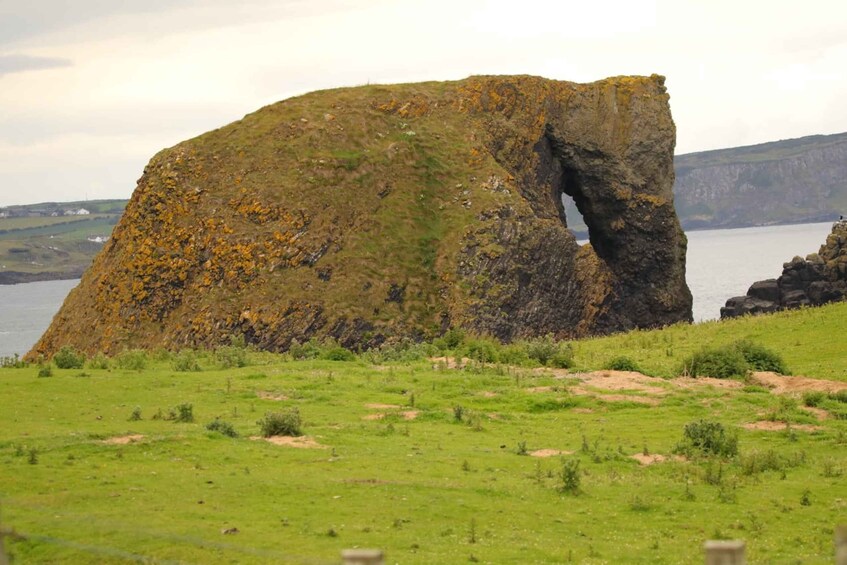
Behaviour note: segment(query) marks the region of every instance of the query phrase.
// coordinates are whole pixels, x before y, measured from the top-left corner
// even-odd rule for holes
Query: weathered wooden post
[[[705,554],[705,565],[746,565],[745,548],[745,542],[741,540],[710,540],[705,542],[704,546]]]
[[[847,565],[847,525],[844,524],[836,526],[834,535],[835,549],[835,565]]]
[[[382,550],[374,549],[348,549],[341,552],[343,565],[384,565],[384,555]]]

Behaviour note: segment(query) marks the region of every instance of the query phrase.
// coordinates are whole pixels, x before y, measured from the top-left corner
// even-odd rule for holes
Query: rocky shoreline
[[[80,279],[84,269],[69,271],[52,271],[32,273],[15,271],[0,271],[0,285],[12,285],[26,283],[46,281]]]
[[[734,297],[729,299],[721,310],[721,319],[751,314],[766,313],[809,306],[816,306],[844,299],[847,294],[847,220],[839,220],[834,223],[830,234],[818,252],[808,255],[805,259],[798,256],[783,265],[782,275],[776,279],[769,279],[753,283],[745,296]]]

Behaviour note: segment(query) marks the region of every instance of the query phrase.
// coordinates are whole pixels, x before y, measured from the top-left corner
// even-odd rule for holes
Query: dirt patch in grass
[[[365,407],[370,409],[381,410],[398,409],[401,407],[398,405],[390,404],[374,403],[365,404]]]
[[[529,456],[534,457],[544,458],[557,456],[562,455],[569,455],[573,454],[573,451],[567,451],[552,449],[540,449],[528,453]]]
[[[648,454],[638,453],[630,456],[631,458],[636,460],[642,465],[650,465],[671,460],[674,461],[686,461],[686,458],[680,455],[668,456],[660,454]]]
[[[100,442],[104,444],[115,445],[124,445],[132,443],[139,441],[146,436],[139,434],[130,434],[132,435],[117,436],[103,440]]]
[[[580,389],[573,391],[577,394],[591,395],[592,396],[599,400],[607,402],[631,402],[648,405],[655,406],[660,403],[660,399],[649,396],[643,396],[616,394],[604,394]]]
[[[744,387],[745,383],[739,380],[727,379],[722,379],[710,377],[679,377],[670,382],[676,386],[685,389],[691,389],[709,386],[716,388],[727,389],[739,389]]]
[[[409,410],[397,413],[405,420],[413,420],[417,418],[420,412],[416,410]],[[380,420],[386,417],[387,413],[375,413],[363,416],[363,420]]]
[[[255,441],[262,440],[266,441],[275,445],[298,448],[319,449],[326,449],[326,446],[320,444],[312,438],[308,436],[273,436],[269,437],[251,436],[250,439]]]
[[[824,409],[815,407],[805,406],[801,406],[800,409],[805,411],[813,415],[820,421],[828,419],[831,415]]]
[[[538,393],[549,392],[553,391],[553,387],[549,386],[538,386],[534,387],[529,387],[525,389],[527,392],[534,393]]]
[[[434,363],[433,369],[438,369],[440,365],[446,365],[447,368],[452,369],[461,369],[471,360],[467,358],[463,358],[459,360],[453,357],[434,357],[429,359]]]
[[[493,398],[498,396],[498,393],[497,393],[490,391],[481,391],[478,396],[481,396],[485,398]]]
[[[571,412],[578,413],[587,414],[594,413],[594,410],[590,408],[574,408]]]
[[[742,427],[749,430],[768,431],[780,431],[785,430],[790,426],[786,422],[778,421],[759,421],[745,424]],[[790,427],[793,430],[806,431],[808,432],[821,430],[824,429],[820,426],[806,424],[791,424]]]
[[[256,391],[256,397],[267,400],[282,401],[290,399],[286,395],[267,391]]]
[[[831,393],[847,390],[847,383],[827,380],[815,379],[799,376],[785,376],[770,372],[754,372],[752,375],[752,380],[759,384],[770,388],[772,393],[777,394],[787,394],[817,391]]]

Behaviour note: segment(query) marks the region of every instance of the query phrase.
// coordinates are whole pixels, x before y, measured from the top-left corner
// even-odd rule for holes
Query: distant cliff
[[[262,349],[285,350],[293,340],[332,337],[348,347],[369,347],[390,339],[435,337],[451,326],[508,340],[551,333],[563,337],[663,325],[691,319],[691,296],[684,279],[686,242],[672,204],[674,130],[663,76],[616,77],[584,85],[532,77],[476,77],[456,82],[364,87],[317,92],[268,106],[242,120],[160,152],[148,164],[117,228],[30,355],[55,353],[65,343],[85,351],[117,352],[126,347],[218,346],[236,334]],[[560,195],[572,196],[589,226],[590,245],[579,246],[567,227]]]
[[[684,229],[723,228],[836,220],[840,214],[847,214],[847,133],[832,135],[819,135],[749,146],[680,155],[675,157],[676,182],[674,188],[676,208]]]

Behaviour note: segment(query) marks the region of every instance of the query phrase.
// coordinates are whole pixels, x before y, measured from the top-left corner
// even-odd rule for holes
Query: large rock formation
[[[815,306],[844,299],[847,294],[847,221],[842,220],[834,223],[831,233],[818,253],[809,254],[806,258],[796,257],[783,265],[783,273],[779,278],[755,282],[750,288],[745,296],[730,298],[721,310],[721,319],[748,314],[766,313],[805,306]]]
[[[722,228],[779,224],[828,221],[838,218],[839,211],[847,202],[847,133],[832,135],[818,135],[748,146],[680,155],[675,158],[676,183],[674,188],[676,207],[684,229],[703,228]]]
[[[330,336],[349,346],[370,346],[395,337],[427,338],[453,326],[507,340],[550,333],[563,337],[663,325],[691,319],[691,298],[684,276],[686,242],[672,205],[674,131],[663,76],[615,77],[586,85],[529,77],[473,77],[459,82],[363,87],[313,93],[268,106],[232,124],[158,153],[149,163],[116,230],[30,355],[54,353],[64,343],[86,351],[114,352],[126,347],[215,346],[238,334],[262,349],[285,350],[293,339]],[[579,246],[567,228],[560,194],[573,196],[590,230],[590,245]]]

